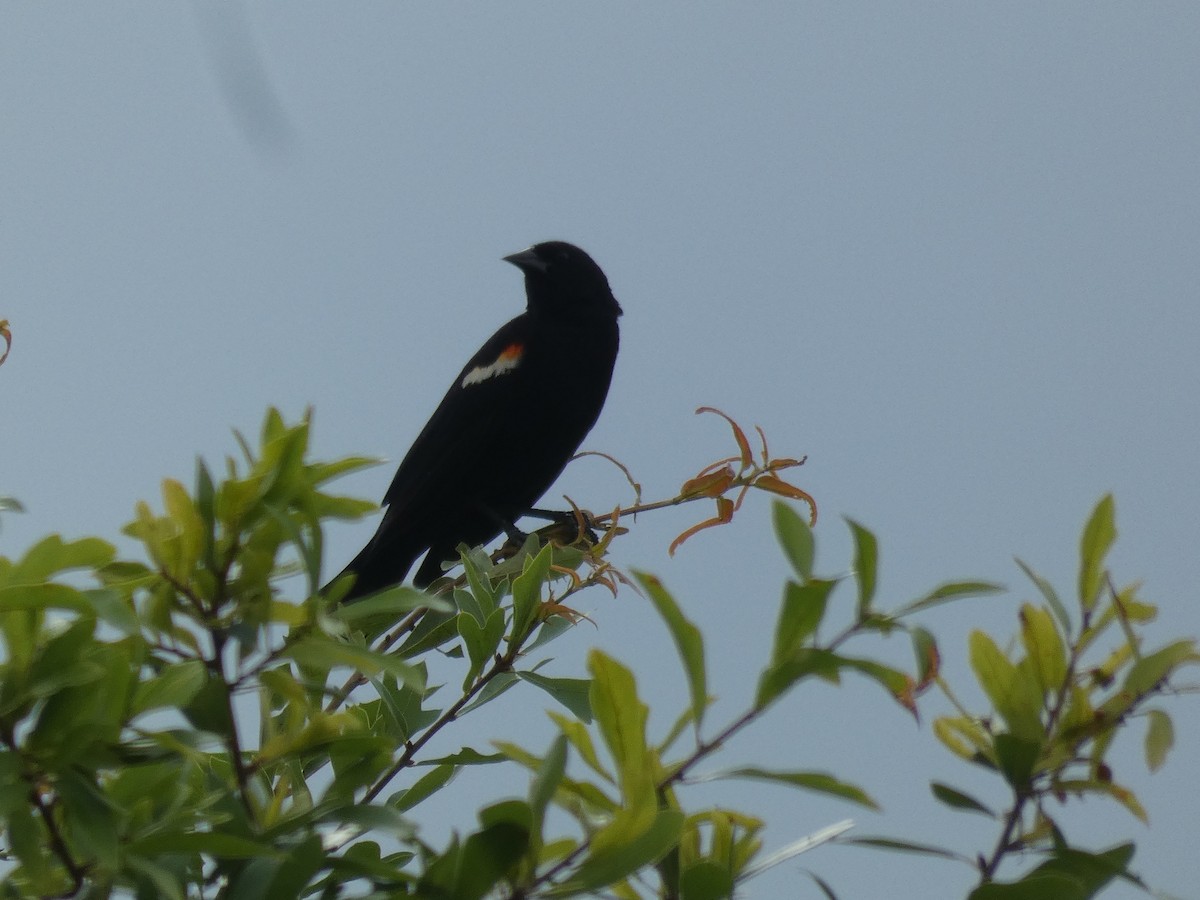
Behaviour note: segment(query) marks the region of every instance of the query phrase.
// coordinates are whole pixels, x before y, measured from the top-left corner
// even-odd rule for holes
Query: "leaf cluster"
[[[874,810],[869,793],[829,772],[744,765],[703,771],[733,735],[756,726],[783,696],[807,685],[863,676],[914,717],[920,695],[943,683],[936,640],[912,619],[941,603],[996,591],[990,583],[954,581],[890,610],[878,601],[878,541],[864,526],[849,522],[855,548],[852,580],[818,576],[811,519],[776,501],[774,531],[791,568],[773,635],[764,638],[756,691],[739,714],[714,726],[704,637],[666,586],[648,572],[621,573],[606,559],[622,510],[596,520],[576,510],[576,533],[564,536],[561,522],[495,554],[461,547],[462,575],[438,581],[428,593],[400,586],[343,606],[344,583],[321,591],[322,527],[329,520],[357,518],[375,506],[329,492],[327,483],[371,460],[309,461],[309,420],[290,425],[271,410],[254,447],[241,437],[242,459],[227,459],[221,479],[199,462],[194,488],[164,481],[160,512],[140,503],[126,532],[141,543],[145,561],[122,560],[108,541],[48,536],[15,561],[0,557],[0,823],[6,864],[0,896],[275,897],[671,897],[692,900],[726,897],[764,870],[840,836],[851,825],[841,822],[766,856],[760,819],[743,810],[694,806],[692,785],[716,779],[754,781],[826,794]],[[1105,754],[1112,737],[1196,654],[1190,641],[1146,652],[1135,633],[1152,612],[1132,588],[1114,591],[1102,564],[1113,535],[1110,505],[1097,511],[1085,535],[1077,625],[1045,583],[1033,576],[1047,606],[1022,608],[1020,654],[1014,660],[985,636],[972,637],[972,663],[995,711],[940,718],[934,730],[953,752],[1002,776],[1013,792],[1012,808],[1001,814],[948,784],[934,790],[948,806],[994,815],[1004,833],[993,855],[980,863],[982,899],[1005,887],[992,878],[1001,860],[1018,849],[1039,849],[1046,859],[1025,881],[1098,887],[1127,867],[1126,849],[1091,855],[1068,844],[1045,809],[1081,792],[1101,792],[1139,811],[1106,772]],[[654,726],[632,669],[595,649],[578,675],[550,675],[544,649],[581,618],[570,606],[581,590],[634,587],[658,612],[674,645],[689,699],[664,730]],[[555,737],[542,749],[503,740],[433,756],[429,742],[515,688],[550,696]],[[633,508],[635,512],[713,498],[737,505],[749,486],[806,499],[775,473],[800,461],[751,456],[744,432],[729,418],[740,452],[688,482],[676,498]],[[493,769],[504,788],[440,848],[425,842],[419,824],[447,785],[469,766]],[[916,657],[910,673],[860,652],[866,636],[905,635]],[[1157,767],[1170,743],[1167,713],[1157,708],[1150,715],[1149,759]],[[1115,631],[1126,641],[1099,662],[1086,661],[1101,637]],[[914,843],[860,838],[862,844],[912,850]],[[302,599],[288,600],[285,587],[300,582]],[[597,542],[588,524],[609,524]]]
[[[1140,629],[1156,617],[1157,608],[1140,597],[1138,584],[1116,588],[1105,563],[1116,536],[1114,501],[1107,495],[1094,508],[1081,536],[1078,584],[1070,609],[1052,585],[1023,562],[1017,561],[1040,594],[1041,604],[1026,602],[1019,609],[1019,636],[1007,652],[979,629],[969,636],[969,660],[977,681],[992,707],[984,712],[969,711],[942,678],[938,685],[958,710],[933,722],[934,734],[954,755],[999,776],[1010,795],[1004,809],[996,809],[955,786],[933,783],[934,796],[952,809],[985,815],[999,823],[996,847],[976,860],[982,881],[972,899],[1052,896],[1075,900],[1092,897],[1115,878],[1142,885],[1127,869],[1134,848],[1131,842],[1094,854],[1070,845],[1057,812],[1072,798],[1098,796],[1112,799],[1145,823],[1148,817],[1134,792],[1115,778],[1110,753],[1114,739],[1136,720],[1145,719],[1145,759],[1151,772],[1162,766],[1174,740],[1169,713],[1151,704],[1164,698],[1181,669],[1200,662],[1195,639],[1178,640],[1159,647],[1147,647]],[[1002,863],[1031,852],[1042,862],[1015,881],[996,881]]]

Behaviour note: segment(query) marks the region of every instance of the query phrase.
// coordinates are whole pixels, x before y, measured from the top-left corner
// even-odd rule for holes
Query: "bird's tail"
[[[376,535],[339,574],[322,588],[323,594],[334,583],[345,576],[352,575],[356,576],[354,584],[341,602],[352,602],[397,584],[403,580],[417,558],[422,553],[423,547],[411,548],[404,542],[395,540],[395,535],[388,534],[385,530],[390,524],[386,517]]]

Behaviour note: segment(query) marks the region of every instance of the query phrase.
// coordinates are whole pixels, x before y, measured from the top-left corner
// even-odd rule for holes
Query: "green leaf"
[[[418,691],[424,691],[424,681],[419,669],[397,655],[383,654],[363,646],[313,637],[308,637],[297,642],[281,654],[301,664],[322,669],[346,667],[370,676],[385,672],[395,676],[406,684]]]
[[[447,763],[458,766],[471,765],[487,765],[506,761],[507,757],[502,754],[484,754],[470,747],[463,747],[458,752],[434,759],[427,759],[414,763],[414,765],[423,766]]]
[[[1041,691],[1021,669],[1011,663],[986,633],[974,629],[969,638],[970,663],[981,686],[1014,735],[1026,741],[1039,741],[1044,734],[1039,714],[1042,703]]]
[[[215,556],[216,536],[215,485],[210,471],[203,459],[198,457],[196,466],[195,489],[195,509],[203,525],[204,544],[202,556],[208,569],[217,570],[217,564]]]
[[[164,669],[160,675],[139,683],[135,689],[130,715],[138,715],[153,709],[183,707],[190,703],[204,686],[207,680],[207,668],[200,660],[192,660],[171,665]]]
[[[1055,873],[1030,874],[1016,882],[992,882],[980,885],[969,894],[967,900],[1088,900],[1091,896],[1078,879]]]
[[[455,617],[447,614],[430,612],[421,617],[416,627],[395,653],[405,659],[411,659],[433,648],[438,647],[459,637]]]
[[[792,581],[786,583],[779,616],[775,629],[772,662],[779,663],[792,658],[804,647],[806,641],[813,635],[823,619],[829,596],[837,583],[829,580],[814,579],[802,585]]]
[[[992,749],[992,741],[990,736],[978,722],[971,718],[963,716],[957,717],[943,717],[933,720],[933,734],[953,753],[966,760],[974,761]]]
[[[838,657],[839,668],[846,668],[857,671],[878,683],[901,705],[916,717],[917,713],[914,692],[915,688],[912,678],[904,672],[871,660],[848,657]]]
[[[1024,604],[1019,613],[1022,643],[1039,686],[1044,695],[1055,694],[1064,688],[1067,669],[1066,651],[1060,635],[1050,614],[1046,609]]]
[[[541,688],[585,723],[591,723],[592,719],[590,700],[591,681],[587,679],[546,677],[531,671],[516,671],[516,675],[520,679]]]
[[[1095,507],[1086,525],[1081,539],[1079,589],[1080,606],[1086,610],[1092,609],[1098,600],[1105,573],[1104,561],[1117,535],[1115,523],[1115,505],[1111,494],[1106,494]]]
[[[725,900],[734,896],[734,882],[728,867],[710,859],[703,859],[686,867],[680,878],[680,900]]]
[[[65,609],[74,612],[86,614],[91,611],[87,598],[81,591],[64,584],[49,582],[40,584],[17,585],[0,587],[0,613],[27,610]]]
[[[910,632],[917,669],[917,680],[919,685],[923,686],[929,684],[938,674],[940,666],[940,655],[936,641],[933,635],[925,629],[920,627],[911,627]]]
[[[331,611],[333,618],[351,625],[356,625],[377,619],[397,620],[405,614],[417,609],[429,609],[444,612],[453,612],[453,606],[445,600],[412,587],[398,585],[360,600],[340,605]]]
[[[363,725],[360,719],[346,712],[332,714],[317,712],[312,714],[309,721],[300,727],[280,732],[264,742],[258,753],[257,761],[262,765],[327,747],[334,756],[335,769],[339,768],[349,753],[338,753],[339,745],[346,744],[354,747],[352,758],[354,764],[362,762],[380,767],[377,760],[381,749],[388,746],[388,740],[383,737],[373,737],[362,733]],[[339,781],[344,783],[353,777],[339,772]]]
[[[611,885],[638,870],[657,861],[678,844],[684,821],[683,812],[671,809],[657,810],[650,827],[635,834],[625,833],[629,840],[597,848],[595,839],[591,845],[592,851],[583,861],[569,882],[563,885],[564,892],[593,892],[600,888]]]
[[[319,744],[315,741],[311,746],[315,752],[307,756],[307,748],[298,751],[319,765],[323,748],[327,753],[335,778],[323,798],[328,802],[340,798],[349,798],[359,789],[373,783],[393,763],[396,744],[390,737],[353,730],[335,731],[338,723],[334,721],[333,728],[325,728],[327,736],[315,733],[314,738],[324,740]],[[293,804],[307,803],[308,784],[298,784],[293,790]],[[293,765],[285,759],[284,766]]]
[[[542,587],[548,577],[552,558],[552,547],[548,543],[531,559],[527,559],[521,575],[514,579],[512,587],[513,609],[513,621],[509,639],[510,645],[517,645],[524,641],[536,621]]]
[[[1072,627],[1070,616],[1064,604],[1051,584],[1018,557],[1016,563],[1034,584],[1053,611],[1061,626],[1064,633],[1070,635]]]
[[[802,647],[790,657],[771,664],[763,672],[760,677],[755,700],[755,709],[762,710],[781,696],[799,681],[806,677],[815,676],[835,680],[840,666],[841,659],[828,651]]]
[[[531,813],[530,832],[539,849],[542,843],[545,814],[565,774],[568,743],[567,738],[561,734],[556,737],[536,773],[530,788],[529,808]]]
[[[493,588],[490,578],[485,573],[485,567],[490,566],[490,559],[486,553],[479,552],[479,548],[473,548],[468,552],[460,552],[460,558],[467,584],[467,589],[455,589],[454,594],[456,604],[459,610],[473,612],[481,622],[498,608],[501,597],[497,590]]]
[[[589,652],[588,665],[592,675],[591,706],[601,735],[616,763],[623,804],[608,823],[592,836],[590,860],[620,859],[622,865],[647,834],[656,827],[658,810],[656,789],[658,773],[655,761],[647,746],[645,729],[649,710],[638,697],[634,678],[630,670],[598,649]],[[608,872],[607,862],[600,869]]]
[[[1165,712],[1158,710],[1149,710],[1147,714],[1149,722],[1145,739],[1145,752],[1148,769],[1152,772],[1157,771],[1165,762],[1168,753],[1174,744],[1174,733],[1172,721]]]
[[[250,861],[231,882],[230,889],[226,895],[227,900],[257,900],[269,897],[300,897],[315,874],[327,864],[326,855],[322,848],[320,835],[313,835],[297,845],[284,857],[259,857]]]
[[[29,691],[36,697],[48,697],[65,687],[91,683],[103,674],[99,664],[92,659],[97,649],[93,638],[95,622],[90,619],[79,619],[49,640],[37,656],[29,672]]]
[[[467,690],[475,680],[488,662],[492,659],[504,637],[505,624],[505,612],[498,608],[488,618],[486,623],[482,625],[469,613],[460,613],[456,618],[456,623],[469,657],[471,663],[464,677],[463,690]]]
[[[569,777],[564,777],[560,783],[559,794],[581,801],[584,808],[614,815],[620,811],[622,805],[609,797],[596,786],[588,782],[576,781]],[[492,742],[505,757],[525,767],[536,774],[544,764],[542,758],[512,743],[497,740]],[[573,808],[571,803],[565,802],[560,795],[558,803],[569,810]],[[576,816],[580,804],[574,804]]]
[[[525,852],[529,842],[529,831],[509,821],[501,821],[486,827],[468,837],[454,857],[453,874],[447,895],[429,893],[429,896],[447,896],[459,900],[478,900],[486,895]],[[424,896],[423,881],[418,886],[417,895]],[[434,873],[435,862],[427,875]]]
[[[931,782],[931,791],[938,800],[951,808],[978,812],[995,819],[996,814],[984,804],[967,794],[949,786],[938,782]]]
[[[523,652],[527,654],[540,647],[552,641],[573,627],[574,623],[564,616],[555,615],[547,618],[542,621],[533,640],[524,646]]]
[[[858,596],[857,617],[860,621],[869,611],[876,590],[878,549],[877,541],[873,533],[852,519],[846,519],[854,537],[855,555],[853,566],[855,579],[858,585]]]
[[[449,764],[442,764],[437,766],[418,779],[414,784],[407,789],[392,795],[388,802],[389,807],[402,812],[411,809],[441,789],[453,779],[458,771],[458,766]]]
[[[1082,884],[1086,897],[1093,897],[1118,876],[1124,877],[1146,889],[1139,879],[1128,874],[1127,867],[1133,856],[1135,849],[1133,843],[1127,843],[1099,853],[1092,853],[1068,847],[1057,849],[1053,855],[1030,873],[1030,877],[1049,874],[1056,874],[1071,878]]]
[[[593,678],[591,689],[591,707],[604,742],[616,762],[623,793],[629,805],[647,804],[654,807],[654,773],[650,772],[645,730],[649,709],[638,697],[634,676],[630,670],[598,649],[589,652],[588,666]]]
[[[486,621],[488,615],[499,607],[496,603],[489,600],[482,586],[478,592],[485,599],[481,602],[476,596],[477,591],[470,591],[459,588],[454,589],[452,593],[454,607],[459,613],[472,615],[480,624]],[[464,553],[459,556],[465,567],[469,565],[478,577],[482,578],[469,554]]]
[[[495,802],[480,810],[478,814],[479,823],[487,828],[504,823],[516,825],[526,833],[530,830],[533,820],[533,812],[527,801],[515,798]]]
[[[680,714],[654,749],[657,754],[661,759],[691,724],[692,726],[693,716],[692,708],[688,705]]]
[[[833,796],[876,810],[878,806],[866,792],[854,785],[840,780],[826,773],[816,772],[778,772],[751,766],[722,771],[708,777],[713,779],[742,778],[773,782]]]
[[[28,805],[29,785],[23,777],[23,765],[19,754],[6,750],[0,750],[0,816],[5,816]]]
[[[203,521],[185,487],[175,479],[163,479],[162,494],[167,518],[175,529],[172,554],[168,568],[181,581],[186,582],[191,575],[204,550],[206,533]]]
[[[163,867],[132,854],[127,854],[124,861],[126,868],[138,876],[139,896],[152,896],[169,900],[185,900],[184,890],[174,873]]]
[[[801,582],[806,582],[812,578],[815,550],[814,537],[807,521],[803,518],[787,503],[777,500],[772,503],[773,524],[777,539]]]
[[[343,496],[337,496],[320,493],[314,493],[312,497],[312,515],[324,519],[335,519],[343,521],[355,521],[379,510],[379,505],[373,501]]]
[[[839,843],[866,846],[906,853],[934,856],[957,861],[963,859],[959,854],[941,847],[896,839],[875,837],[851,837],[839,839]]]
[[[703,638],[698,628],[684,616],[675,599],[655,576],[634,570],[634,576],[646,591],[657,611],[667,626],[679,654],[688,683],[695,726],[699,730],[708,701]],[[799,517],[786,504],[775,503],[777,526],[781,508],[798,521]]]
[[[29,737],[29,748],[63,765],[83,760],[93,755],[99,745],[117,742],[126,715],[135,666],[131,657],[131,645],[124,641],[110,644],[91,644],[86,654],[86,662],[96,670],[88,683],[71,685],[57,692],[47,700]]]
[[[19,861],[23,873],[33,884],[34,889],[40,894],[49,896],[62,891],[54,891],[58,881],[52,877],[46,854],[47,841],[42,823],[34,818],[31,808],[25,803],[10,812],[6,818],[6,830],[9,851]]]
[[[1023,740],[1012,734],[1002,733],[994,736],[994,745],[999,767],[1012,788],[1020,794],[1028,791],[1032,776],[1040,751],[1039,742]]]
[[[474,700],[465,706],[459,713],[460,718],[474,710],[494,700],[514,686],[519,680],[514,672],[502,672],[489,680],[476,696]]]
[[[118,820],[116,811],[102,790],[90,779],[77,770],[69,769],[58,776],[56,787],[62,803],[62,814],[73,843],[88,857],[93,857],[106,869],[113,871],[119,868],[120,858],[118,847]]]
[[[600,761],[589,732],[583,724],[577,720],[569,719],[554,712],[548,712],[549,715],[585,763],[595,772],[607,781],[615,784],[615,780],[611,774]]]
[[[39,541],[26,552],[25,556],[16,562],[10,575],[10,583],[17,585],[37,584],[65,571],[84,568],[95,569],[110,563],[116,555],[115,546],[98,538],[86,538],[74,541],[64,541],[59,534],[52,534]]]
[[[227,695],[219,679],[209,679],[183,711],[190,724],[200,731],[223,735],[228,735],[230,727],[229,711],[226,703]]]
[[[340,476],[380,465],[385,461],[381,458],[373,457],[345,457],[334,461],[310,463],[307,467],[308,476],[313,486],[319,486]]]
[[[107,589],[96,589],[83,592],[85,599],[90,604],[92,613],[100,620],[116,629],[124,636],[138,635],[140,631],[140,622],[130,603],[122,597],[118,591]]]
[[[1181,665],[1200,662],[1200,655],[1197,655],[1195,640],[1187,639],[1171,643],[1150,654],[1144,656],[1133,664],[1124,680],[1123,691],[1135,697],[1151,693]]]
[[[321,814],[317,820],[319,824],[335,823],[341,825],[350,825],[360,827],[363,831],[380,832],[402,841],[411,841],[416,837],[417,829],[416,825],[391,806],[358,802],[348,800],[342,805],[333,807]]]
[[[223,859],[250,859],[262,856],[271,856],[277,853],[271,845],[235,835],[209,831],[172,831],[153,834],[132,843],[129,848],[130,852],[147,857],[155,857],[167,854],[189,854],[200,853]]]
[[[1003,588],[999,585],[987,582],[969,581],[944,583],[917,600],[901,608],[893,615],[896,618],[929,608],[933,606],[959,599],[974,596],[985,596],[1001,592]]]
[[[1087,779],[1066,779],[1056,782],[1055,787],[1065,794],[1077,793],[1084,794],[1099,794],[1112,798],[1124,807],[1144,824],[1148,824],[1148,815],[1133,791],[1107,780],[1099,780],[1095,778]]]
[[[837,896],[829,884],[814,873],[810,871],[804,872],[813,880],[828,900],[838,900]]]

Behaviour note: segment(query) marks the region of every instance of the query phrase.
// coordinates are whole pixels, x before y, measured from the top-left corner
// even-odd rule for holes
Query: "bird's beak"
[[[532,247],[525,250],[503,257],[504,261],[507,261],[525,272],[544,272],[548,269],[546,262],[536,254]]]

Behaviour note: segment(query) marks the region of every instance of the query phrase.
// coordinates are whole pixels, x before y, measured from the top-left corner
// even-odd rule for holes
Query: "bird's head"
[[[621,308],[612,293],[605,274],[586,252],[572,244],[561,241],[549,241],[536,244],[522,251],[503,258],[517,267],[525,274],[529,311],[550,316],[589,316],[602,315],[614,317],[621,315]]]

